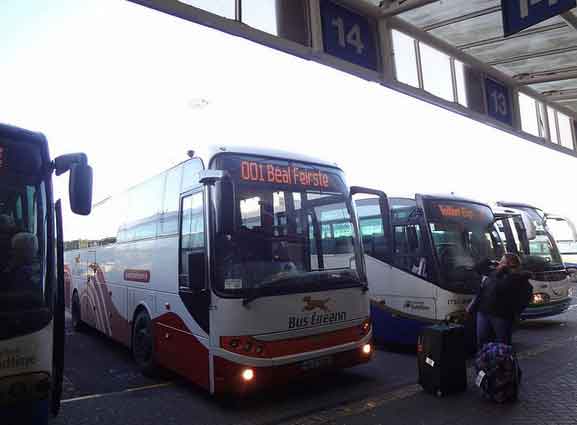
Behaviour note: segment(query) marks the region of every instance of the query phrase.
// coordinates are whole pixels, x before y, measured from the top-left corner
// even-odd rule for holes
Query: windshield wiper
[[[247,296],[244,297],[243,302],[243,306],[247,306],[249,304],[253,301],[266,295],[262,293],[261,289],[273,287],[280,282],[285,282],[291,280],[302,280],[303,275],[295,274],[289,274],[287,275],[279,276],[275,278],[271,278],[263,281],[256,287],[251,287],[248,292]]]
[[[368,289],[368,284],[360,281],[357,276],[350,273],[345,274],[332,272],[313,273],[310,272],[302,274],[289,274],[266,280],[260,283],[257,287],[253,287],[249,289],[247,294],[243,299],[243,306],[247,306],[253,301],[264,296],[268,295],[261,290],[263,289],[273,287],[282,282],[293,281],[295,285],[310,282],[314,283],[316,281],[325,282],[327,281],[340,283],[352,281],[359,284],[364,292]]]

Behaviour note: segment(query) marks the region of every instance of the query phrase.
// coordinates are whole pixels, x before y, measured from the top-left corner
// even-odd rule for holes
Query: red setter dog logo
[[[312,299],[310,296],[306,296],[302,298],[305,305],[302,310],[303,312],[312,311],[318,309],[322,311],[326,312],[330,311],[327,305],[330,300],[330,298],[319,300]]]

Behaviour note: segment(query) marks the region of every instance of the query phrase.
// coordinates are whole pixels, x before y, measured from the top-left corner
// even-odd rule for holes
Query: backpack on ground
[[[518,361],[512,346],[499,343],[489,343],[484,345],[478,353],[475,362],[475,366],[477,374],[476,385],[480,388],[483,395],[486,399],[499,403],[517,400],[521,375],[521,371],[518,364]]]

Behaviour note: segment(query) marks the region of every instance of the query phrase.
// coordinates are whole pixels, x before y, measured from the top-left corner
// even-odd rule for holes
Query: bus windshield
[[[229,159],[224,164],[235,180],[234,196],[221,196],[220,208],[230,210],[236,217],[232,232],[224,234],[217,229],[215,260],[215,282],[217,290],[243,296],[247,291],[251,293],[263,291],[272,294],[279,292],[296,292],[320,289],[360,285],[361,280],[356,269],[358,248],[358,239],[351,212],[351,204],[343,181],[337,170],[325,170],[304,165],[285,162],[253,159],[244,161]],[[234,205],[229,204],[230,199],[234,199]]]
[[[0,144],[0,307],[0,311],[7,313],[44,307],[49,300],[43,277],[44,273],[43,255],[46,248],[44,245],[47,220],[44,209],[46,199],[45,184],[36,177],[26,176],[23,172],[28,171],[29,159],[25,159],[26,164],[22,164],[15,149],[15,145],[4,145]],[[27,154],[32,149],[25,148]]]
[[[449,286],[475,286],[480,280],[480,276],[475,269],[476,265],[487,259],[496,260],[503,252],[501,239],[493,226],[493,215],[489,207],[480,204],[450,201],[435,200],[426,202],[427,217],[438,262],[442,280]]]
[[[560,265],[562,262],[560,254],[552,240],[551,236],[545,232],[539,231],[538,230],[536,238],[529,241],[530,254],[530,258],[527,259],[528,262],[544,262],[553,265]]]

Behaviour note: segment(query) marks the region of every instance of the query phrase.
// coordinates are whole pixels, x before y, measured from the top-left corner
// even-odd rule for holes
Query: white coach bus
[[[476,266],[486,260],[497,260],[504,252],[502,241],[494,226],[494,217],[490,207],[480,202],[451,195],[438,195],[416,194],[414,198],[389,198],[390,212],[390,227],[384,233],[377,213],[378,209],[374,199],[361,199],[356,203],[364,245],[367,271],[371,300],[371,310],[375,340],[380,343],[415,344],[422,327],[445,321],[465,323],[468,349],[474,349],[474,323],[465,322],[464,309],[478,290],[482,277]]]
[[[352,194],[369,193],[380,196],[382,210],[386,212],[386,196],[381,192],[347,186],[343,172],[335,165],[322,160],[277,151],[236,148],[218,148],[202,159],[189,152],[191,159],[124,192],[96,204],[91,218],[84,223],[85,234],[68,240],[65,253],[69,304],[75,326],[88,325],[130,347],[134,358],[145,373],[158,365],[172,370],[214,393],[242,392],[328,369],[349,367],[368,361],[372,355],[367,284],[358,226],[353,209]]]
[[[497,205],[506,210],[511,209],[519,211],[526,216],[525,221],[531,222],[535,229],[533,237],[528,241],[528,246],[520,251],[522,261],[524,269],[532,274],[530,281],[533,287],[533,298],[531,303],[525,310],[521,316],[525,319],[539,318],[557,315],[566,311],[571,304],[570,288],[572,284],[566,266],[563,261],[557,244],[549,229],[549,222],[546,214],[539,208],[526,204],[499,201]]]

